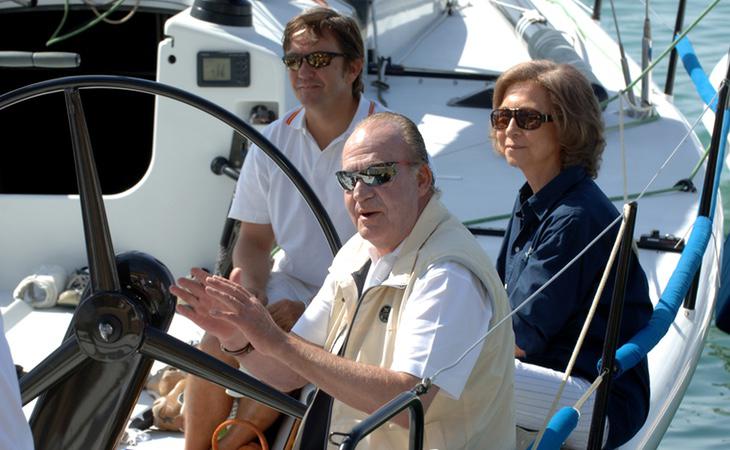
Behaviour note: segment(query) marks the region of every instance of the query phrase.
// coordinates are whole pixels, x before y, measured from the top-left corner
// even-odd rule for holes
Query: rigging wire
[[[523,301],[508,314],[487,331],[487,332],[472,344],[452,363],[438,370],[428,379],[432,382],[443,372],[452,368],[460,363],[474,348],[485,340],[492,332],[518,312],[538,295],[576,262],[612,228],[621,221],[623,215],[618,215],[610,224],[590,242],[572,259],[559,271],[555,274],[531,295]]]
[[[653,176],[646,186],[639,195],[637,199],[638,200],[642,198],[647,190],[649,189],[659,175],[679,150],[681,145],[687,140],[701,120],[706,111],[711,107],[707,104],[703,110],[692,125],[687,131],[684,136],[665,160],[664,162]]]
[[[631,88],[631,79],[626,56],[620,33],[614,2],[614,0],[610,0],[612,16],[613,16],[613,21],[615,28],[620,55],[620,62],[623,75],[626,86],[625,91],[628,92],[629,98],[629,102],[632,106],[636,106],[636,102],[633,91]]]
[[[654,19],[664,26],[665,29],[671,33],[673,33],[673,27],[668,24],[663,18],[650,4],[649,0],[639,0],[640,2],[645,4],[645,5],[652,17]]]
[[[625,204],[628,200],[628,189],[627,168],[625,147],[624,130],[624,119],[625,119],[623,102],[624,104],[624,96],[622,95],[619,99],[619,140],[622,168],[623,190],[623,199]]]
[[[721,1],[719,0],[714,0],[711,4],[707,6],[693,22],[680,34],[672,42],[662,53],[658,58],[653,61],[647,68],[624,89],[624,91],[632,89],[644,76],[647,73],[654,69],[654,67],[670,53],[682,39],[686,37],[689,32]],[[601,106],[604,107],[618,98],[619,94],[617,94],[610,98],[601,102]]]

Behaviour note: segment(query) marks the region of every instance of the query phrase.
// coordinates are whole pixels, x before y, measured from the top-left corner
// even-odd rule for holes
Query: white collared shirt
[[[324,280],[333,255],[321,229],[309,207],[290,180],[267,155],[256,146],[252,146],[244,162],[228,216],[242,221],[260,224],[271,224],[279,247],[284,251],[284,255],[273,269],[305,284],[311,292],[307,300],[315,294]],[[357,110],[347,130],[335,139],[324,149],[320,149],[305,125],[305,111],[303,107],[290,111],[265,129],[263,133],[298,170],[313,190],[329,215],[342,242],[346,242],[355,233],[355,228],[344,205],[343,192],[333,173],[341,169],[342,151],[346,140],[359,122],[373,112],[384,111],[383,107],[361,96]]]
[[[415,282],[398,327],[391,370],[408,373],[418,378],[434,375],[437,370],[451,364],[473,343],[487,333],[492,315],[491,301],[487,292],[477,278],[464,265],[447,261],[434,264]],[[325,343],[333,300],[332,281],[329,274],[327,279],[291,332],[321,347]],[[457,366],[441,374],[434,382],[441,389],[452,398],[459,398],[482,348],[480,343]],[[365,289],[386,282],[401,246],[393,252],[375,260],[371,251],[371,266],[366,276]]]

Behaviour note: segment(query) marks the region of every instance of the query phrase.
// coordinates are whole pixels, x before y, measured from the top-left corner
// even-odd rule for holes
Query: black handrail
[[[730,61],[726,73],[725,80],[720,89],[708,158],[698,215],[708,217],[711,213],[711,209],[716,176],[717,162],[721,141],[725,111],[728,106],[728,81],[730,78]],[[694,280],[683,305],[684,308],[691,310],[695,308],[697,292],[698,291],[701,266],[695,275]]]
[[[665,95],[671,96],[673,92],[678,54],[675,46],[671,51],[669,59],[667,77],[665,85]],[[685,13],[686,0],[680,0],[678,6],[674,30],[672,36],[672,41],[677,37],[682,30]]]
[[[407,408],[410,410],[409,445],[409,450],[419,450],[423,449],[424,429],[424,413],[422,404],[419,398],[427,389],[422,383],[413,389],[402,393],[377,410],[357,425],[348,433],[332,433],[330,441],[337,445],[332,439],[337,436],[344,437],[339,446],[339,450],[354,450],[359,442],[376,429]]]
[[[614,369],[615,353],[617,349],[628,275],[630,269],[636,211],[637,206],[636,202],[629,202],[624,208],[626,226],[622,237],[611,305],[604,344],[600,373],[606,374],[596,394],[587,449],[592,450],[600,450],[602,447],[605,417],[612,377]]]

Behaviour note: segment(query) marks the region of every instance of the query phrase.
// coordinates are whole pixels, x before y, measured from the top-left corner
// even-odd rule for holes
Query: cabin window
[[[30,8],[15,12],[0,8],[0,51],[59,51],[80,53],[81,61],[80,67],[66,69],[0,68],[0,94],[32,83],[64,76],[93,74],[130,76],[154,80],[156,72],[157,47],[163,36],[164,22],[171,14],[138,10],[126,23],[115,25],[102,22],[80,34],[49,47],[45,45],[58,25],[63,14],[62,9]],[[72,150],[63,94],[59,92],[32,99],[0,111],[1,135],[0,194],[51,194],[64,195],[78,193],[75,176]],[[112,194],[123,192],[138,183],[147,170],[151,161],[154,103],[154,96],[108,89],[96,90],[83,89],[81,95],[103,193]],[[72,8],[61,33],[74,30],[96,17],[89,10]],[[129,10],[123,10],[111,15],[112,19],[124,17]]]

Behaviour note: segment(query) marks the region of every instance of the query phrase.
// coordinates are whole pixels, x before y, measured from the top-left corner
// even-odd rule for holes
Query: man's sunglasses
[[[525,130],[533,130],[537,129],[545,122],[552,122],[554,118],[550,115],[541,113],[533,109],[523,108],[500,108],[492,111],[491,116],[491,123],[493,128],[499,130],[503,130],[507,128],[512,118],[515,119],[518,127]]]
[[[331,64],[333,58],[339,56],[344,57],[345,55],[341,53],[322,51],[316,51],[305,55],[295,54],[288,54],[281,58],[284,64],[289,70],[296,71],[300,69],[303,61],[306,61],[309,66],[315,69],[326,67]]]
[[[362,181],[365,184],[372,187],[383,185],[391,181],[397,174],[397,164],[412,165],[420,164],[417,162],[397,161],[374,164],[364,169],[356,171],[337,171],[335,174],[339,183],[345,191],[353,191],[358,181]]]

